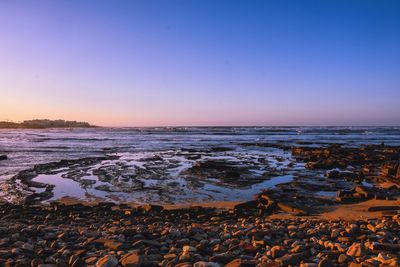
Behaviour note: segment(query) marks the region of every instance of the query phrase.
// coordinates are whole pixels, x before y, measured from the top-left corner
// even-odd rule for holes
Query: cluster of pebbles
[[[91,207],[80,204],[70,205],[54,203],[48,206],[19,206],[4,204],[0,206],[0,266],[21,266],[44,267],[69,266],[77,267],[84,266],[110,267],[121,266],[127,267],[140,266],[194,266],[198,267],[237,266],[321,266],[400,266],[400,215],[388,216],[377,219],[348,221],[340,220],[325,221],[302,217],[294,219],[271,219],[267,216],[249,212],[245,215],[232,211],[195,207],[184,209],[166,210],[159,206],[150,205],[134,207],[121,204],[103,203]]]

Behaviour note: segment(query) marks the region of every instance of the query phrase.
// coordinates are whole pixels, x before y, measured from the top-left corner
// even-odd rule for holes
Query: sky
[[[74,1],[58,1],[46,0],[36,1],[2,0],[0,4],[0,120],[19,121],[36,118],[78,120],[104,126],[276,125],[400,125],[400,1],[378,0],[292,1],[184,0]]]

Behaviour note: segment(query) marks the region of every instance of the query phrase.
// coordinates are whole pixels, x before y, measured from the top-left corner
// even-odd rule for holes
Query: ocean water
[[[77,159],[87,157],[109,155],[118,155],[120,159],[113,162],[105,162],[98,166],[88,166],[85,176],[91,183],[91,187],[87,186],[82,189],[82,184],[74,184],[59,175],[36,177],[36,181],[57,185],[54,191],[54,198],[70,195],[82,198],[86,195],[93,195],[105,198],[121,198],[125,200],[148,200],[142,195],[135,193],[136,183],[141,182],[141,188],[153,189],[159,186],[167,187],[171,184],[178,185],[180,193],[176,193],[177,188],[167,193],[187,199],[197,194],[215,200],[230,200],[242,197],[248,199],[250,195],[264,187],[274,186],[278,180],[263,181],[259,179],[249,185],[242,186],[213,182],[211,176],[201,180],[202,184],[194,186],[198,181],[191,179],[189,185],[186,171],[197,162],[212,159],[220,159],[258,167],[251,170],[255,177],[267,169],[254,162],[264,159],[278,172],[273,178],[283,179],[287,183],[287,173],[279,173],[281,168],[288,169],[286,165],[290,160],[290,152],[282,150],[278,146],[292,146],[299,145],[316,146],[337,143],[349,146],[356,146],[362,144],[379,144],[383,142],[388,145],[400,145],[400,127],[159,127],[157,128],[111,128],[16,130],[4,129],[0,130],[0,155],[5,154],[9,159],[0,162],[0,185],[6,183],[21,170],[30,168],[37,164],[58,161],[64,159]],[[105,185],[104,179],[99,179],[92,172],[100,167],[122,166],[126,166],[124,171],[136,177],[130,181],[122,180],[107,182],[112,187],[111,190],[99,190],[94,187]],[[197,161],[184,156],[187,151],[200,153],[201,157]],[[150,164],[147,159],[155,156],[161,159]],[[252,143],[265,144],[261,146],[247,145]],[[32,191],[40,192],[41,188],[32,188]],[[167,195],[165,199],[172,201]],[[145,192],[146,197],[151,193]],[[146,172],[140,171],[146,168]],[[150,173],[154,173],[154,179]]]

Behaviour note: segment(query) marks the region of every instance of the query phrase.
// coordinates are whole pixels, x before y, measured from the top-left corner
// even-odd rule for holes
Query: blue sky
[[[165,1],[6,1],[0,1],[0,119],[20,120],[34,118],[55,118],[86,120],[100,125],[119,126],[193,125],[400,125],[400,1]]]

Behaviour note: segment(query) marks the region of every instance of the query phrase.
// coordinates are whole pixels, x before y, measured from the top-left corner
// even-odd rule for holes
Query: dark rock
[[[351,257],[349,257],[345,254],[340,254],[337,260],[339,264],[343,264],[347,262],[350,258]]]
[[[105,241],[104,246],[110,249],[115,251],[120,250],[123,246],[123,244],[119,242],[109,241],[107,242],[106,243]]]
[[[282,246],[275,246],[271,248],[271,255],[273,259],[278,258],[284,256],[287,252],[287,250]]]
[[[159,205],[145,205],[138,207],[138,210],[141,210],[147,213],[158,213],[162,211],[163,209],[163,207]]]
[[[400,163],[397,169],[396,176],[397,179],[400,179]]]
[[[288,204],[290,203],[286,203],[278,202],[277,205],[281,210],[286,212],[289,213],[301,216],[309,214],[308,213],[308,212],[303,209],[299,207],[296,207],[294,203]]]
[[[97,261],[97,257],[90,257],[85,259],[85,263],[88,265],[94,265]]]
[[[240,259],[236,259],[226,264],[225,267],[255,267],[257,265],[256,262],[252,261],[248,261]]]
[[[366,252],[364,246],[362,244],[358,243],[353,243],[351,247],[350,246],[346,254],[349,256],[354,257],[359,257],[364,256]]]
[[[400,210],[400,206],[372,206],[374,207],[370,207],[369,206],[368,211],[372,212],[381,211],[395,211]]]
[[[223,253],[221,254],[217,254],[211,257],[210,256],[210,261],[225,265],[226,264],[233,260],[233,256],[227,253]]]
[[[107,255],[97,261],[96,263],[96,267],[114,267],[118,265],[118,259],[114,256]]]
[[[318,263],[318,267],[334,267],[334,266],[333,262],[329,259],[324,259],[322,260]]]
[[[70,258],[69,265],[71,267],[82,267],[86,266],[85,262],[80,258],[78,257],[74,258],[76,259]]]
[[[193,266],[194,267],[221,267],[218,263],[212,262],[198,261],[200,262],[196,262]]]
[[[288,254],[279,258],[278,257],[275,261],[279,263],[284,266],[293,265],[291,266],[299,265],[300,262],[308,257],[308,253],[306,252],[302,252],[300,253]]]
[[[143,260],[141,256],[136,252],[131,252],[123,256],[122,257],[120,262],[123,267],[140,267],[142,263]]]
[[[377,251],[391,251],[396,252],[400,251],[400,244],[384,243],[380,243],[374,242],[369,248],[370,250]]]
[[[32,259],[30,264],[31,266],[32,267],[36,267],[43,263],[43,260],[39,258],[34,258],[36,259]]]
[[[389,177],[396,177],[399,170],[400,165],[398,161],[391,161],[383,164],[381,168],[381,172],[380,172],[382,176]]]
[[[258,209],[258,203],[260,203],[256,200],[251,200],[253,201],[249,201],[235,205],[234,208],[234,212],[240,214],[245,213],[252,210],[257,209]]]
[[[368,188],[364,186],[356,186],[354,189],[355,193],[359,194],[357,195],[355,195],[356,197],[358,196],[368,199],[368,198],[372,198],[373,196],[373,192]],[[354,193],[353,195],[354,197]]]

